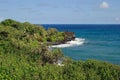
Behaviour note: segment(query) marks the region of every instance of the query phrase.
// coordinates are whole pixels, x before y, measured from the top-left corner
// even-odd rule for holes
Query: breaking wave
[[[75,40],[69,41],[64,44],[54,45],[53,45],[50,47],[56,48],[60,48],[71,47],[83,45],[85,43],[85,39],[81,38],[75,38]]]

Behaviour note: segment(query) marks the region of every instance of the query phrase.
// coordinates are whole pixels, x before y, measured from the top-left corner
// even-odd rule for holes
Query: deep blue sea
[[[115,64],[119,64],[120,66],[120,25],[111,25],[113,24],[107,25],[97,25],[93,24],[95,25],[89,24],[91,25],[85,24],[86,25],[79,24],[81,25],[75,24],[77,25],[73,24],[55,24],[57,25],[53,24],[47,25],[49,24],[45,25],[42,26],[45,26],[47,28],[56,28],[60,31],[70,31],[75,32],[76,37],[81,39],[85,39],[83,44],[78,46],[69,47],[61,48],[63,51],[65,56],[71,57],[72,59],[77,60],[81,60],[94,59],[104,61],[110,62]]]

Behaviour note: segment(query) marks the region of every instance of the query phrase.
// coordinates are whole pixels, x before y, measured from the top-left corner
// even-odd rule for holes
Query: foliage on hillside
[[[49,41],[50,42],[54,42],[61,41],[64,39],[65,35],[63,32],[60,32],[55,29],[51,28],[47,30],[45,30],[45,28],[41,26],[34,25],[27,22],[22,23],[9,19],[8,19],[0,23],[0,80],[120,80],[120,66],[114,65],[109,63],[97,61],[96,60],[78,61],[74,61],[68,58],[65,58],[63,55],[62,51],[59,49],[55,49],[51,50],[45,43]],[[64,66],[60,66],[56,65],[56,64],[60,58],[61,60],[62,58]]]
[[[45,28],[41,26],[37,26],[29,23],[27,22],[22,23],[9,19],[6,20],[2,22],[1,21],[0,28],[0,51],[4,53],[11,53],[28,55],[29,57],[36,58],[40,58],[39,60],[43,63],[54,63],[54,61],[58,61],[56,60],[62,57],[62,53],[59,49],[55,50],[57,54],[55,54],[51,51],[48,48],[45,43],[46,42],[47,42],[49,38],[51,42],[60,40],[59,38],[63,38],[61,40],[64,39],[63,32],[59,32],[55,29],[51,28],[52,29],[45,30]],[[38,59],[33,59],[36,60]],[[59,34],[59,37],[58,36]]]

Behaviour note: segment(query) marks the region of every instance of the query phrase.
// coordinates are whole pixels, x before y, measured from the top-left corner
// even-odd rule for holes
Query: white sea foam
[[[85,39],[81,38],[75,38],[75,40],[69,41],[64,44],[54,45],[53,45],[50,47],[56,48],[60,48],[71,47],[83,45],[85,41]]]

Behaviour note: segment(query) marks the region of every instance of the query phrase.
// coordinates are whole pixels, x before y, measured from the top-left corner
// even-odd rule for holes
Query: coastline
[[[69,47],[80,46],[84,44],[85,43],[85,39],[81,38],[75,38],[74,40],[68,41],[64,43],[56,44],[50,46],[53,48],[64,48]]]
[[[108,80],[110,79],[119,80],[120,78],[119,73],[120,75],[120,66],[103,61],[105,62],[103,62],[95,60],[90,60],[82,61],[82,59],[78,61],[73,59],[69,57],[66,57],[65,52],[62,52],[62,50],[58,48],[50,49],[48,45],[44,44],[44,42],[48,41],[55,42],[60,41],[60,43],[64,41],[64,48],[66,44],[70,46],[74,46],[83,44],[86,38],[84,40],[78,37],[77,39],[73,33],[77,31],[73,31],[71,35],[71,32],[67,32],[67,36],[55,29],[51,29],[47,30],[40,26],[39,27],[26,22],[27,23],[23,23],[17,22],[13,20],[8,19],[0,24],[0,50],[0,79],[2,80],[6,79],[17,80],[17,79],[21,80],[25,79],[26,80],[31,80],[29,79],[36,80],[62,80],[72,80],[76,79],[77,80],[81,79],[84,80],[90,80],[88,79],[95,80],[100,80],[104,79]],[[71,54],[76,56],[77,58],[79,55],[75,53],[78,52],[82,58],[83,51],[81,55],[79,49],[84,50],[80,47],[74,47],[70,48],[66,48],[70,55]],[[90,56],[92,55],[88,54],[86,54]],[[63,44],[62,46],[59,47],[63,47]],[[90,49],[85,50],[86,51]],[[73,51],[76,50],[78,51]]]

